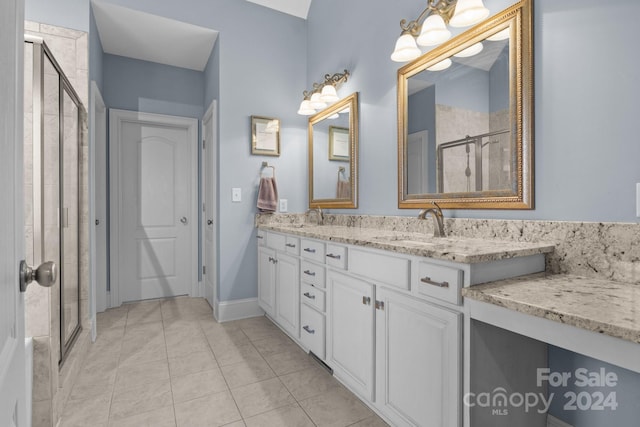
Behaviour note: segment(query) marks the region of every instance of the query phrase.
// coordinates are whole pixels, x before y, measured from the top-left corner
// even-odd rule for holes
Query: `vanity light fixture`
[[[346,82],[349,76],[349,72],[345,69],[343,73],[327,74],[324,77],[324,83],[313,83],[312,90],[303,92],[304,98],[299,107],[298,114],[303,115],[313,115],[319,110],[326,108],[327,106],[336,102],[340,99],[337,93],[337,87],[344,82]]]
[[[403,18],[400,23],[402,31],[396,43],[394,51],[391,55],[392,60],[398,62],[406,62],[418,58],[422,53],[418,46],[435,46],[451,38],[451,33],[446,26],[447,22],[451,27],[466,27],[477,23],[489,16],[490,12],[484,5],[482,0],[427,0],[427,6],[417,18],[408,22]]]

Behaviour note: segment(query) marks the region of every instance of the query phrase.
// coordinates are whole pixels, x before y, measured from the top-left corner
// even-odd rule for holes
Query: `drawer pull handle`
[[[314,300],[316,298],[315,295],[311,295],[309,292],[305,292],[303,295],[308,298]]]
[[[365,305],[370,305],[371,303],[371,298],[367,296],[363,296],[362,299],[362,304]]]
[[[334,254],[330,253],[332,254],[326,254],[326,257],[328,257],[339,260],[340,258],[341,260],[341,255],[337,254],[339,255]]]
[[[310,328],[308,325],[304,325],[306,326],[303,326],[303,329],[310,334],[314,334],[315,332],[315,330],[311,329]]]
[[[420,279],[421,282],[431,285],[443,288],[447,288],[449,287],[449,283],[447,281],[439,282],[432,281],[430,277],[425,277]]]
[[[315,276],[316,274],[316,273],[309,270],[305,270],[303,273],[310,276]]]
[[[288,243],[287,242],[286,247],[292,248],[295,248],[296,246],[295,244]]]
[[[272,257],[269,257],[269,261],[273,263],[273,264],[277,264],[278,261],[276,261],[278,260]]]
[[[311,248],[304,248],[304,251],[310,253],[316,253],[316,250]]]
[[[260,235],[257,235],[256,238],[259,239],[264,239],[264,236]]]

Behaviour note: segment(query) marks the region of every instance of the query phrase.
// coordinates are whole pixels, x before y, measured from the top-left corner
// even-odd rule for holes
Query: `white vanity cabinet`
[[[300,319],[299,294],[300,289],[299,276],[300,261],[297,256],[289,255],[297,250],[298,242],[297,238],[274,233],[263,233],[262,235],[258,234],[258,305],[287,332],[294,338],[299,338]]]
[[[298,342],[304,349],[312,352],[330,367],[337,378],[393,426],[446,427],[461,427],[463,411],[463,366],[464,353],[462,288],[505,278],[544,271],[544,253],[535,253],[494,259],[495,248],[488,248],[487,261],[480,259],[463,262],[433,257],[423,257],[377,247],[338,243],[330,237],[325,240],[261,230],[263,238],[259,240],[259,302],[270,318]],[[466,256],[467,246],[461,245],[461,257]]]
[[[274,317],[275,315],[276,291],[275,282],[276,284],[276,251],[269,248],[258,246],[258,304],[269,316]]]
[[[379,286],[376,290],[375,314],[376,346],[375,352],[376,364],[375,376],[376,382],[375,407],[395,426],[457,426],[459,422],[462,360],[461,341],[462,314]]]
[[[298,338],[300,333],[299,326],[300,313],[299,294],[300,287],[299,282],[299,259],[290,255],[278,254],[276,261],[276,292],[275,319],[280,325],[284,329],[293,337]]]
[[[328,290],[330,297],[328,312],[329,320],[327,364],[332,367],[336,376],[362,397],[371,401],[374,397],[374,303],[375,299],[374,286],[362,280],[334,271],[330,271],[327,278]]]

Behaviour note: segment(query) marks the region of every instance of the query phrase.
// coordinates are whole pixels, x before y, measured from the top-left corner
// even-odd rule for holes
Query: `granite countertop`
[[[297,235],[305,237],[366,247],[402,253],[406,254],[471,264],[553,252],[555,245],[546,243],[531,243],[486,239],[451,237],[437,238],[421,233],[415,233],[380,229],[326,225],[319,226],[303,224],[260,224],[259,229]]]
[[[534,275],[524,276],[466,288],[461,291],[464,297],[496,305],[517,311],[619,338],[640,344],[640,285],[564,274],[552,275],[541,273]]]

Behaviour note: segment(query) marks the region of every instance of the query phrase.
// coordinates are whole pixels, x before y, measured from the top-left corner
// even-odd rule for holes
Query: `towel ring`
[[[270,165],[265,161],[263,161],[262,164],[262,168],[261,173],[266,168],[271,168],[272,170],[272,177],[275,178],[275,167],[271,165]]]

